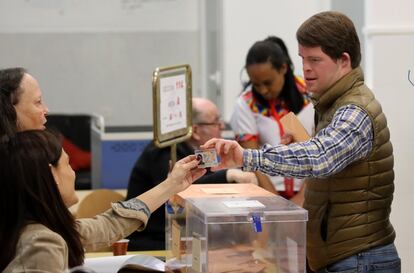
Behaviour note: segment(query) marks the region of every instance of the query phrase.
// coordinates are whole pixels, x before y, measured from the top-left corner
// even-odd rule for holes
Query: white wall
[[[39,80],[46,102],[51,112],[78,113],[98,113],[105,117],[106,125],[152,125],[152,72],[157,67],[188,63],[193,67],[193,92],[197,94],[200,75],[199,68],[199,44],[198,1],[190,0],[158,0],[154,1],[138,0],[87,0],[83,1],[71,0],[0,0],[0,67],[24,66]]]
[[[244,65],[247,52],[254,42],[261,40],[270,35],[275,35],[281,37],[286,43],[297,74],[301,76],[301,61],[298,55],[298,49],[296,39],[296,31],[302,22],[315,13],[329,9],[329,1],[325,0],[310,1],[306,0],[284,1],[286,0],[223,0],[221,3],[222,14],[221,53],[221,86],[222,98],[224,102],[224,116],[225,120],[229,120],[232,112],[234,103],[241,91],[242,87],[239,75]]]
[[[414,7],[414,2],[409,0],[398,0],[394,1],[380,0],[367,0],[366,5],[366,26],[365,30],[366,44],[366,80],[382,104],[385,113],[387,117],[394,149],[395,165],[395,191],[391,217],[397,235],[396,244],[402,259],[403,272],[412,272],[414,265],[414,234],[414,220],[411,200],[414,196],[413,169],[414,150],[413,145],[414,135],[413,116],[414,88],[408,80],[408,70],[414,71],[414,18],[412,14]]]
[[[196,13],[198,2],[190,0],[158,0],[154,1],[142,0],[89,0],[85,1],[67,0],[37,0],[33,1],[21,0],[0,0],[0,32],[61,32],[132,31],[168,31],[185,30],[190,31],[198,29],[197,13]]]

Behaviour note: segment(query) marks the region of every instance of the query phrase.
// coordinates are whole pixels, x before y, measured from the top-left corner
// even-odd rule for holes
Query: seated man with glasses
[[[158,184],[166,178],[168,174],[170,157],[170,147],[160,149],[151,142],[144,150],[133,167],[128,186],[127,199],[132,196],[136,196],[144,192]],[[191,138],[184,142],[177,144],[177,160],[194,153],[194,150],[211,138],[220,138],[222,130],[225,128],[225,124],[220,118],[220,114],[216,105],[209,100],[202,98],[192,98],[192,110],[193,114],[192,121],[193,132]],[[128,247],[129,250],[160,250],[165,249],[165,221],[164,208],[162,207],[153,212],[144,231],[139,232],[135,232],[129,236],[130,241]],[[243,172],[237,168],[215,172],[208,171],[203,177],[193,183],[204,184],[233,182],[240,183],[253,183],[257,184],[257,179],[254,173],[250,172]],[[157,161],[157,164],[152,163]]]

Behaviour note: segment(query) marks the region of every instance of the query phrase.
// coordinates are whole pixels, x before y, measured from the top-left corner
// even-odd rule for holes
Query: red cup
[[[112,246],[113,254],[114,256],[125,255],[127,254],[127,250],[129,241],[128,239],[123,239],[113,243]]]

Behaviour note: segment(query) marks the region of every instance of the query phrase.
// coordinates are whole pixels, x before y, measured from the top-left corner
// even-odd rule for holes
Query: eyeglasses
[[[219,121],[213,122],[207,123],[209,122],[199,122],[195,124],[199,125],[212,126],[224,127],[225,126],[224,121],[220,120]]]

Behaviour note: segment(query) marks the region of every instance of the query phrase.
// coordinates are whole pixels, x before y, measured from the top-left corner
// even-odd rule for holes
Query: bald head
[[[193,132],[191,140],[193,146],[197,147],[212,138],[217,138],[221,137],[221,131],[224,127],[220,120],[220,113],[216,105],[211,101],[207,99],[203,98],[192,98],[192,110]]]
[[[194,124],[202,122],[211,122],[206,120],[208,120],[208,116],[219,116],[219,111],[215,104],[211,101],[207,99],[203,98],[196,97],[192,98],[192,107],[193,117],[192,119]]]

